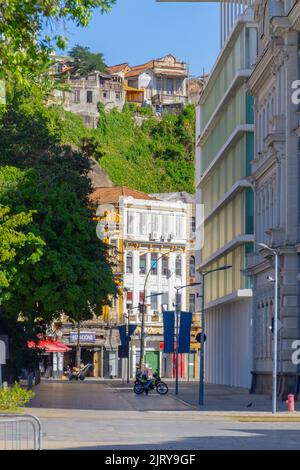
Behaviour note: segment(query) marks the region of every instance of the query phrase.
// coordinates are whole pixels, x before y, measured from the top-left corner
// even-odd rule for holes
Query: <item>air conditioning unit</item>
[[[157,232],[151,232],[150,235],[150,240],[158,240],[159,238],[159,233]]]

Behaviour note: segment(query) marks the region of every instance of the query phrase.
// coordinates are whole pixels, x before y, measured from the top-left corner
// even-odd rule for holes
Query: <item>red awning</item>
[[[63,343],[59,342],[60,341],[48,340],[39,340],[37,344],[33,341],[28,341],[27,344],[29,348],[33,348],[44,349],[48,352],[66,352],[72,349],[70,348]]]

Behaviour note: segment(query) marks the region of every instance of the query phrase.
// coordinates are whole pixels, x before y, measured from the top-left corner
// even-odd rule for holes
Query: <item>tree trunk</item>
[[[80,368],[81,360],[81,354],[80,337],[80,323],[78,323],[77,327],[77,331],[78,337],[77,337],[76,354],[76,367],[79,368]]]

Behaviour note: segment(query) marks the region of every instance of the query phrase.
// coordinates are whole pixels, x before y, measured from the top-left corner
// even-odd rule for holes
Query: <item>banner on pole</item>
[[[163,314],[164,337],[164,353],[173,353],[174,351],[174,338],[175,316],[175,312],[173,311],[164,311]]]
[[[192,313],[190,312],[181,312],[180,318],[179,339],[178,352],[181,353],[190,353],[190,337],[191,329],[192,317]]]
[[[121,345],[124,346],[128,343],[128,341],[126,333],[126,326],[124,325],[119,325],[118,328],[120,336]]]

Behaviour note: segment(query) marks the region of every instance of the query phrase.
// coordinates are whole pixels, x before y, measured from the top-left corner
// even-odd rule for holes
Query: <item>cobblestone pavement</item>
[[[181,396],[179,400],[173,395],[172,384],[169,383],[171,390],[168,396],[162,397],[153,392],[148,396],[134,396],[130,386],[117,382],[106,382],[88,381],[76,383],[50,381],[41,383],[35,390],[36,396],[27,411],[40,418],[43,430],[43,448],[58,449],[127,449],[189,450],[212,449],[300,449],[300,413],[296,413],[292,416],[285,413],[279,413],[275,420],[270,413],[255,410],[250,412],[246,405],[249,396],[245,391],[239,390],[231,403],[243,396],[243,411],[237,410],[229,412],[226,405],[223,410],[205,410],[201,412],[192,405],[180,400],[191,393],[195,384],[181,384]],[[268,405],[271,399],[262,396],[260,404],[263,408],[263,399]]]

